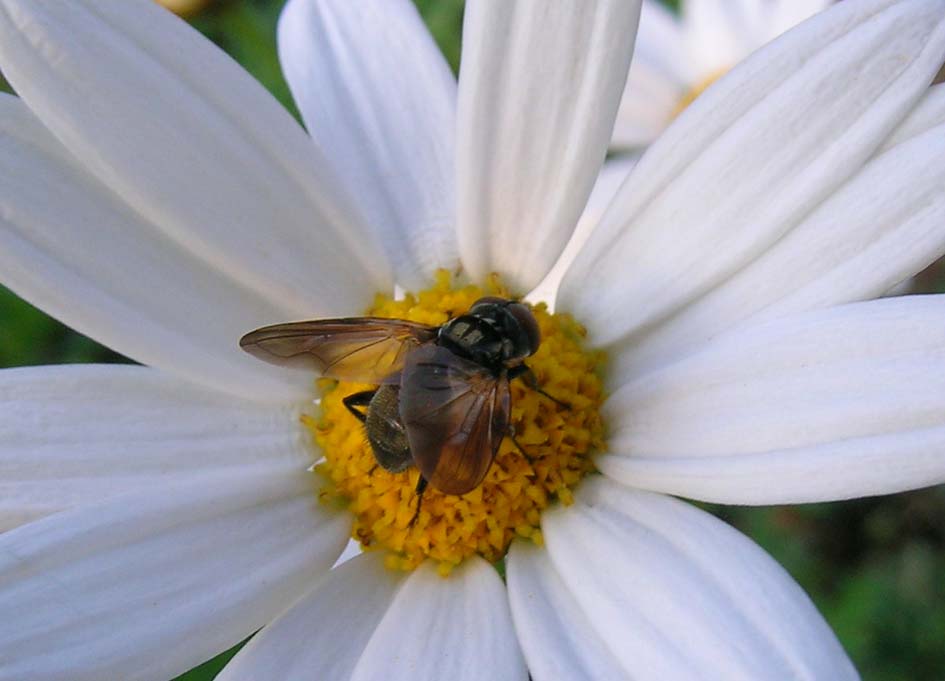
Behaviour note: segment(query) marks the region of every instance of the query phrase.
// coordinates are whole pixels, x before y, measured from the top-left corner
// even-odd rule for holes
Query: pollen
[[[599,412],[604,397],[600,372],[604,356],[584,349],[585,331],[570,315],[550,313],[543,302],[531,307],[542,333],[539,350],[525,361],[550,399],[516,378],[511,384],[510,437],[505,437],[482,484],[462,496],[447,495],[429,486],[424,493],[421,508],[416,518],[418,472],[415,466],[396,474],[378,466],[362,425],[344,406],[342,398],[374,386],[319,379],[321,415],[302,419],[313,433],[325,459],[314,468],[326,480],[319,493],[323,503],[346,506],[354,516],[352,535],[367,550],[385,550],[385,564],[392,569],[411,570],[427,559],[437,562],[444,577],[468,556],[479,555],[492,563],[502,560],[515,537],[542,544],[541,512],[551,504],[572,504],[572,491],[583,477],[594,470],[593,455],[604,448],[603,427]],[[483,295],[509,296],[495,276],[485,287],[456,285],[449,273],[441,271],[430,289],[398,299],[378,294],[366,315],[402,319],[438,326],[467,311]]]

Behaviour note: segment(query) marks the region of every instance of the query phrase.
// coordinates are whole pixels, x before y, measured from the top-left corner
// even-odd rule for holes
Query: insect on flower
[[[462,495],[480,485],[495,457],[503,437],[508,434],[511,403],[509,382],[519,376],[544,396],[566,406],[542,390],[524,360],[536,352],[541,340],[537,321],[526,304],[500,297],[484,297],[475,302],[469,311],[438,327],[403,320],[368,317],[293,322],[264,327],[248,334],[240,340],[241,347],[258,358],[279,365],[313,369],[330,378],[376,384],[377,388],[348,395],[343,402],[350,412],[363,423],[377,463],[390,472],[400,472],[415,464],[421,473],[416,490],[419,497],[429,484],[445,494]],[[419,499],[414,519],[421,508]]]

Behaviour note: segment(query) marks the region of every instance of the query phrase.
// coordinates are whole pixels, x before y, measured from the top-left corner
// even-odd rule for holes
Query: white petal
[[[265,297],[316,317],[354,312],[344,297],[366,307],[375,291],[391,288],[383,256],[370,240],[370,233],[329,168],[298,125],[263,88],[216,47],[176,17],[148,0],[114,2],[39,0],[1,0],[0,5],[0,67],[17,92],[44,123],[85,166],[143,216],[191,252]]]
[[[767,27],[767,32],[758,36],[757,47],[772,39],[813,15],[826,9],[832,4],[834,0],[774,0],[771,4],[766,23]]]
[[[658,0],[643,0],[631,67],[631,75],[635,64],[640,62],[659,71],[678,86],[685,86],[687,79],[686,55],[682,43],[683,37],[680,23],[676,15]]]
[[[669,10],[654,0],[643,0],[640,23],[628,77],[615,122],[611,146],[619,148],[637,148],[645,146],[655,139],[671,120],[679,102],[693,83],[688,83],[687,56],[683,49],[683,40],[678,22]]]
[[[507,562],[507,580],[512,614],[518,638],[526,658],[531,678],[535,681],[548,681],[563,679],[570,681],[590,681],[631,678],[630,673],[610,651],[587,614],[583,611],[551,564],[547,551],[529,542],[517,542],[512,546]]]
[[[292,0],[287,3],[279,23],[279,50],[283,68],[309,132],[350,192],[359,202],[386,250],[400,284],[413,291],[427,284],[437,268],[456,269],[458,255],[454,228],[453,151],[455,128],[456,82],[446,62],[410,0]]]
[[[890,493],[945,482],[945,324],[945,296],[916,296],[857,303],[747,327],[717,339],[702,351],[617,391],[606,404],[612,431],[608,446],[618,455],[601,457],[598,464],[605,473],[627,484],[709,501],[745,504],[769,504],[820,501]]]
[[[0,192],[0,280],[24,298],[78,330],[139,361],[166,369],[208,386],[255,399],[287,400],[311,394],[311,377],[303,373],[280,370],[247,356],[238,346],[240,336],[258,326],[291,319],[299,312],[259,294],[205,261],[187,247],[168,238],[83,169],[16,97],[0,94],[0,170],[4,177]]]
[[[310,593],[252,640],[225,669],[218,681],[254,681],[265,678],[293,681],[327,679],[342,681],[444,679],[456,680],[501,679],[510,681],[527,676],[511,623],[505,589],[496,571],[482,559],[470,559],[445,579],[438,576],[434,566],[425,564],[410,574],[389,571],[383,565],[383,555],[369,551],[333,569]]]
[[[647,70],[644,65],[631,67],[626,88],[615,123],[611,147],[618,150],[638,150],[645,147],[659,136],[672,119],[678,103],[684,96],[685,90],[676,88],[658,72]]]
[[[315,679],[347,681],[376,629],[406,578],[406,573],[385,569],[381,552],[369,552],[349,561],[322,577],[311,591],[271,624],[267,626],[242,649],[217,677],[217,681],[259,681],[263,679],[277,679],[281,681],[309,681]]]
[[[940,0],[868,0],[839,3],[752,55],[700,96],[647,152],[563,280],[560,300],[567,310],[578,311],[596,343],[636,342],[668,318],[738,273],[779,240],[865,163],[923,95],[945,52],[945,17]]]
[[[744,536],[713,517],[675,499],[628,490],[598,477],[584,481],[573,507],[557,509],[543,516],[543,528],[549,560],[537,555],[517,565],[521,557],[517,550],[511,566],[520,573],[510,581],[512,590],[525,589],[532,574],[564,591],[549,591],[551,606],[532,610],[516,606],[514,611],[529,663],[567,639],[576,649],[570,656],[584,671],[593,669],[587,660],[603,646],[609,651],[608,666],[619,664],[626,674],[611,678],[672,679],[857,679],[857,674],[829,628],[801,589],[770,557]],[[578,608],[577,630],[564,634],[570,623],[554,613],[559,602],[565,612]],[[522,595],[515,593],[512,603],[518,603]]]
[[[415,681],[419,679],[448,679],[458,681],[477,681],[481,679],[525,680],[527,673],[512,625],[505,587],[493,567],[476,556],[467,560],[445,579],[438,575],[433,565],[425,564],[413,572],[400,589],[367,644],[351,676],[351,681],[373,681],[381,678],[393,681]]]
[[[827,305],[881,296],[897,283],[925,269],[945,253],[945,168],[940,160],[945,156],[945,123],[897,144],[865,165],[863,169],[783,239],[778,247],[746,269],[739,282],[742,286],[755,284],[755,295],[767,298],[768,306],[760,316],[771,317]],[[766,289],[759,284],[762,278],[781,282],[780,290]]]
[[[466,4],[459,97],[457,158],[458,234],[462,262],[473,279],[482,281],[490,272],[497,271],[514,291],[528,292],[548,273],[569,239],[602,164],[627,73],[639,11],[639,0],[602,0],[592,3],[549,3],[542,0],[529,0],[513,3],[472,0]]]
[[[939,126],[945,125],[945,83],[932,86],[913,110],[886,141],[880,151],[885,151],[906,141]]]
[[[545,301],[553,308],[556,294],[560,281],[570,264],[580,251],[624,180],[635,165],[639,157],[635,155],[622,155],[606,162],[599,174],[584,211],[565,249],[552,269],[543,280],[526,298],[533,302]]]
[[[265,407],[202,390],[149,368],[115,365],[69,365],[0,370],[0,531],[64,509],[95,503],[114,495],[178,484],[194,477],[259,465],[305,470],[315,456],[304,436],[297,408]]]
[[[120,497],[102,504],[54,516],[0,535],[0,611],[11,615],[0,620],[0,678],[22,681],[100,681],[104,679],[167,680],[233,645],[284,611],[320,573],[327,570],[343,547],[348,526],[346,515],[329,515],[318,503],[314,478],[304,471],[293,473],[205,476],[189,484]]]
[[[895,133],[898,142],[890,145],[762,255],[725,282],[633,342],[611,365],[615,383],[694,349],[713,336],[748,319],[773,318],[808,309],[882,296],[898,283],[922,270],[945,253],[945,119],[945,108],[928,96]]]
[[[751,49],[750,36],[756,32],[760,3],[734,0],[684,0],[681,4],[681,17],[693,83],[709,75],[727,70],[740,61]]]

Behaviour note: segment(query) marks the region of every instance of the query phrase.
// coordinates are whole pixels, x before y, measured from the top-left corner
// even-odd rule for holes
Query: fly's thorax
[[[506,355],[510,352],[511,341],[503,335],[492,320],[466,314],[452,320],[441,327],[437,341],[441,345],[458,355],[497,372],[501,369]]]
[[[449,321],[440,329],[438,342],[461,356],[497,371],[502,368],[517,364],[537,351],[540,343],[540,331],[533,312],[527,305],[513,300],[492,296],[482,298],[475,302],[467,313]]]
[[[599,408],[603,400],[602,382],[597,370],[604,359],[600,353],[584,350],[584,329],[567,315],[549,313],[543,303],[533,307],[504,298],[482,299],[483,291],[475,286],[453,287],[449,273],[441,272],[434,287],[398,300],[378,295],[367,315],[401,319],[442,327],[435,343],[477,362],[475,352],[494,361],[497,374],[525,361],[542,389],[562,404],[539,394],[520,379],[510,380],[509,433],[514,433],[517,446],[509,436],[502,439],[494,461],[480,484],[463,495],[447,494],[431,485],[424,494],[421,509],[416,519],[418,471],[414,465],[394,471],[405,459],[403,422],[393,408],[403,387],[356,384],[322,380],[321,415],[306,420],[325,460],[314,469],[323,475],[322,501],[345,505],[354,516],[352,536],[367,550],[384,550],[389,568],[410,570],[425,560],[437,561],[442,574],[474,554],[494,562],[502,559],[515,538],[541,543],[541,513],[550,504],[571,502],[573,488],[593,469],[593,454],[605,448]],[[364,391],[375,391],[364,424],[345,407],[344,398]]]

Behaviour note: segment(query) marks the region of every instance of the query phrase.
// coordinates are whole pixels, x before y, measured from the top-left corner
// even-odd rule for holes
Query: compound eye
[[[526,337],[528,345],[527,351],[524,356],[529,356],[535,353],[540,345],[541,335],[539,327],[536,319],[529,307],[521,303],[512,302],[508,306],[508,311],[518,323]]]

